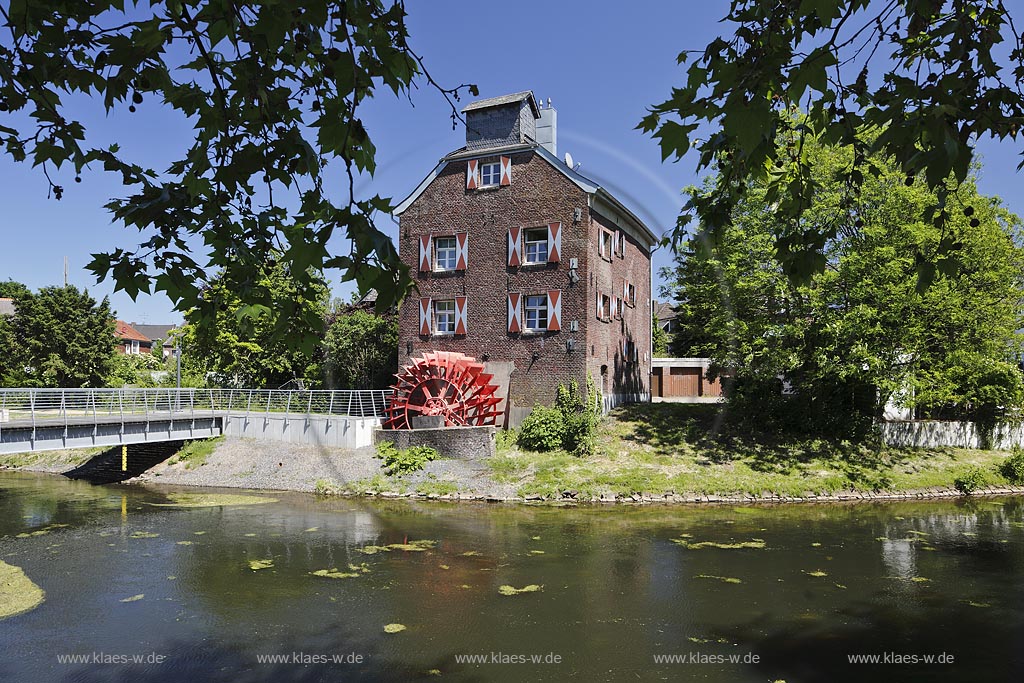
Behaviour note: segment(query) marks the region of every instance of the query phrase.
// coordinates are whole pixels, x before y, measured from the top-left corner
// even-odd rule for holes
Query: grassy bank
[[[787,440],[763,434],[731,434],[722,406],[657,403],[622,407],[600,422],[596,454],[582,459],[560,451],[541,453],[519,450],[508,433],[499,439],[498,455],[489,462],[496,482],[515,484],[519,495],[557,497],[565,490],[578,491],[580,498],[640,493],[659,495],[668,493],[780,495],[794,497],[840,493],[844,491],[906,491],[955,486],[957,481],[974,477],[976,485],[1009,485],[998,469],[1010,454],[1005,452],[955,449],[893,449],[880,444],[858,444]]]

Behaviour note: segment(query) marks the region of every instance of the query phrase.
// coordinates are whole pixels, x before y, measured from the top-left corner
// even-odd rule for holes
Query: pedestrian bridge
[[[261,439],[352,448],[371,445],[373,431],[383,416],[392,391],[211,389],[0,389],[0,454],[208,438],[224,434]]]

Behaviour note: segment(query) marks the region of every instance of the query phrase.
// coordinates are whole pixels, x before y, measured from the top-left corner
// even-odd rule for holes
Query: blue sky
[[[435,80],[447,86],[475,82],[483,98],[529,89],[558,109],[558,153],[571,152],[582,173],[594,178],[624,201],[658,234],[672,227],[683,201],[679,190],[697,180],[692,159],[663,164],[656,142],[634,129],[649,105],[662,101],[685,71],[675,63],[682,49],[701,49],[724,28],[717,23],[728,7],[727,1],[695,3],[636,0],[628,4],[604,2],[562,2],[470,3],[451,0],[409,1],[411,44],[423,56]],[[115,178],[99,170],[83,173],[83,183],[75,184],[71,172],[61,174],[65,195],[61,202],[47,199],[47,185],[39,169],[0,156],[0,279],[14,278],[34,288],[62,282],[64,256],[70,260],[69,281],[100,296],[109,294],[121,319],[152,324],[181,320],[166,296],[141,296],[135,303],[107,282],[97,283],[84,268],[90,253],[135,245],[138,234],[111,222],[103,204],[124,192]],[[378,149],[378,173],[359,190],[402,200],[446,153],[462,144],[464,131],[452,129],[447,102],[433,89],[423,86],[412,94],[412,104],[385,91],[363,106],[362,115]],[[189,125],[155,102],[144,102],[135,115],[123,111],[107,117],[94,105],[83,101],[75,112],[98,142],[117,142],[140,163],[160,169],[191,140]],[[980,185],[983,193],[1001,195],[1010,209],[1024,214],[1016,167],[1019,149],[1012,143],[981,142],[984,165]],[[337,272],[329,273],[337,295],[348,295]],[[384,217],[379,226],[394,238],[396,226]],[[670,262],[663,252],[655,255],[655,269]],[[331,246],[340,252],[348,249],[340,237]]]

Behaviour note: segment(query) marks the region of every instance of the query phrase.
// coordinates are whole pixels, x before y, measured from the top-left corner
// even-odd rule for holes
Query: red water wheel
[[[383,425],[384,429],[409,429],[412,425],[412,419],[417,416],[443,416],[445,426],[462,426],[493,425],[498,414],[497,405],[502,400],[494,395],[498,387],[491,383],[492,375],[483,373],[483,364],[464,354],[451,352],[429,352],[404,367],[396,376],[397,380]]]

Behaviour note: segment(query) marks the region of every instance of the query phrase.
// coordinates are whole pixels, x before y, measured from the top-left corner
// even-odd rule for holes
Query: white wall
[[[271,413],[265,415],[255,414],[225,417],[223,434],[241,437],[344,448],[358,448],[371,446],[373,442],[373,430],[381,424],[380,418],[357,418],[353,417],[288,415]]]
[[[926,448],[924,447],[989,448],[1000,450],[1010,450],[1015,446],[1024,446],[1024,424],[1014,423],[997,424],[993,432],[990,445],[983,444],[982,434],[973,422],[919,421],[885,421],[877,423],[884,442],[891,446]]]

